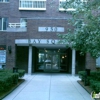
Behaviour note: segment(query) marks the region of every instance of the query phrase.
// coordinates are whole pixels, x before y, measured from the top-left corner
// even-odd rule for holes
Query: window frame
[[[19,0],[19,10],[42,10],[43,11],[44,10],[45,12],[46,8],[46,1],[48,0],[29,0],[31,1],[27,0]]]
[[[9,3],[9,0],[0,0],[0,3]]]
[[[6,17],[1,17],[0,16],[1,21],[0,25],[1,23],[1,27],[0,31],[4,31],[7,30],[8,20],[8,18]],[[6,23],[6,24],[3,23],[7,22]],[[5,20],[7,21],[4,21]],[[5,28],[5,29],[4,30],[4,28]]]
[[[26,27],[27,25],[27,19],[22,17],[21,19],[20,17],[20,22],[21,26],[19,27]]]

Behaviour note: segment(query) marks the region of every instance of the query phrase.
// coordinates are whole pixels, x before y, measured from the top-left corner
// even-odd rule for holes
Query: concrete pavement
[[[73,76],[68,74],[60,73],[36,73],[32,75],[27,75],[27,74],[23,77],[26,81],[23,83],[10,94],[3,99],[4,100],[91,100],[90,94],[80,86],[77,82],[77,80],[80,80],[78,76]]]

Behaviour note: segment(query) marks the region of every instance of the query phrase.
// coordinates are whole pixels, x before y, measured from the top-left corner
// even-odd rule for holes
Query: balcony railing
[[[7,30],[7,31],[12,32],[20,32],[27,31],[27,27],[26,23],[9,23]]]
[[[22,27],[26,27],[26,23],[9,23],[9,27],[12,28],[17,28]]]
[[[19,10],[46,10],[46,0],[19,0]]]

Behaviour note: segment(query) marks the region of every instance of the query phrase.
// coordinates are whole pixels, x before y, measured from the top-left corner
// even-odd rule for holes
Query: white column
[[[29,50],[28,63],[28,74],[32,74],[32,47],[33,46],[29,45]]]
[[[75,75],[75,66],[76,56],[76,52],[74,48],[72,51],[72,75]]]

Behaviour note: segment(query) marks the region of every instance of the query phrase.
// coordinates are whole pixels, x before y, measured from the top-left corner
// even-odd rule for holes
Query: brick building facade
[[[57,35],[58,33],[63,34],[67,33],[67,29],[71,28],[68,24],[67,22],[70,17],[71,19],[71,14],[68,12],[62,12],[62,10],[59,6],[62,1],[62,0],[11,0],[0,0],[0,51],[0,61],[1,59],[0,64],[1,67],[10,68],[17,67],[20,69],[25,69],[27,73],[31,74],[32,73],[40,71],[45,72],[63,72],[70,73],[74,74],[81,70],[84,70],[87,63],[86,58],[92,61],[93,64],[91,64],[92,69],[94,69],[94,64],[93,59],[91,60],[89,55],[80,56],[78,51],[73,50],[70,48],[66,48],[65,44],[58,44],[59,38]],[[51,62],[46,62],[46,58],[47,59],[51,60]],[[89,66],[88,68],[91,66],[87,65]]]

